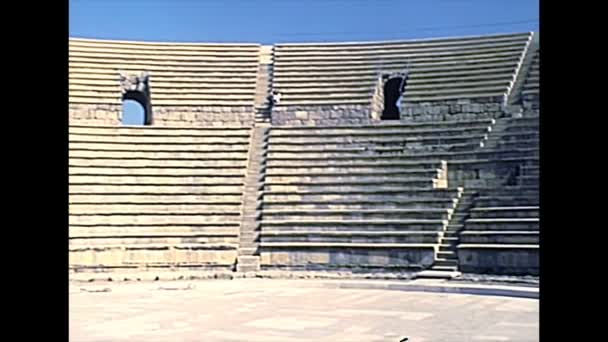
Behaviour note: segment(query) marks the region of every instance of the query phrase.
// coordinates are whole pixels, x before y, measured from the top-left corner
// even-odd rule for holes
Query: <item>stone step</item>
[[[129,185],[121,184],[101,184],[97,185],[81,184],[69,184],[69,190],[70,194],[85,194],[108,195],[124,194],[141,195],[154,195],[167,196],[175,194],[178,195],[191,195],[214,196],[226,195],[230,196],[235,195],[242,195],[242,187],[237,184],[224,185],[216,184],[190,184],[186,185],[180,184],[174,184],[170,185],[164,184]]]
[[[461,232],[459,244],[503,244],[508,245],[523,244],[527,245],[532,244],[539,244],[540,238],[539,231],[466,231]]]
[[[440,161],[430,161],[432,162],[410,163],[402,163],[398,162],[392,163],[367,163],[363,162],[350,165],[335,165],[330,164],[304,165],[272,165],[267,170],[266,175],[295,174],[321,174],[334,173],[338,174],[342,173],[351,174],[355,174],[402,173],[408,174],[412,172],[414,173],[431,169],[441,169],[442,166]]]
[[[488,148],[508,150],[511,150],[515,148],[523,148],[538,147],[539,145],[539,140],[520,140],[516,141],[503,141],[497,142],[493,145],[488,144],[484,145]]]
[[[505,206],[538,206],[539,202],[539,194],[532,196],[526,197],[514,195],[512,196],[494,196],[480,197],[476,199],[476,206],[482,207]]]
[[[143,215],[139,214],[128,214],[106,215],[102,214],[82,215],[69,214],[69,224],[83,226],[106,225],[124,225],[128,224],[136,226],[139,225],[193,225],[197,226],[202,225],[233,225],[235,221],[239,219],[239,214],[235,213],[219,215],[204,215],[196,214],[188,215],[184,214],[176,215],[163,215],[155,213],[151,213]]]
[[[130,143],[126,141],[100,140],[89,141],[82,139],[75,139],[69,142],[69,149],[73,151],[94,151],[113,152],[136,151],[159,153],[161,152],[170,153],[176,153],[199,152],[211,153],[228,152],[232,153],[237,152],[244,153],[248,153],[248,146],[245,142],[233,143],[200,143],[196,144],[191,142],[179,141],[168,141],[156,143]]]
[[[202,215],[240,215],[240,204],[226,205],[204,204],[190,204],[186,203],[168,204],[156,204],[148,203],[140,204],[120,203],[116,204],[112,203],[93,203],[89,204],[69,203],[69,214],[85,214],[89,215],[94,214],[105,215],[159,213],[157,214],[194,214],[199,213]]]
[[[296,169],[278,170],[274,168],[268,170],[265,175],[267,181],[275,179],[281,180],[285,179],[302,178],[308,179],[321,180],[325,177],[337,177],[343,179],[347,179],[351,177],[376,177],[380,178],[385,177],[434,177],[442,170],[438,167],[433,167],[431,168],[425,168],[405,170],[390,170],[385,169],[367,170],[348,170],[338,169],[334,170],[320,169],[316,170],[306,169]]]
[[[325,184],[329,185],[342,184],[348,185],[348,184],[371,183],[371,184],[396,182],[400,184],[405,183],[419,184],[422,182],[431,182],[433,178],[438,178],[440,170],[426,170],[421,172],[408,174],[407,173],[381,174],[376,175],[370,174],[349,175],[345,174],[311,175],[275,176],[267,175],[265,184],[270,186],[279,185]],[[242,180],[238,179],[235,182],[236,184]]]
[[[488,136],[488,139],[494,142],[513,142],[529,140],[530,141],[536,141],[536,144],[538,144],[540,138],[539,127],[525,126],[514,126],[510,127],[505,127],[505,130],[502,132],[496,132],[496,134]]]
[[[94,176],[101,177],[105,176],[114,177],[155,177],[159,176],[182,177],[224,177],[243,178],[246,174],[244,167],[227,167],[222,169],[218,168],[211,168],[207,169],[203,168],[198,169],[192,168],[165,167],[149,168],[108,167],[86,166],[70,166],[67,173],[71,176]]]
[[[124,159],[151,159],[156,160],[175,159],[230,160],[245,160],[247,157],[247,151],[223,151],[219,150],[205,151],[171,151],[167,152],[163,151],[143,151],[137,150],[115,151],[91,150],[75,150],[70,148],[68,152],[70,158],[101,158]]]
[[[390,137],[374,136],[358,138],[346,139],[335,138],[326,140],[320,137],[314,138],[313,137],[290,140],[283,138],[273,138],[269,141],[273,142],[269,147],[269,152],[289,152],[296,153],[305,148],[311,152],[315,152],[319,153],[324,152],[354,152],[358,151],[377,152],[386,152],[404,150],[429,146],[446,146],[472,145],[476,146],[488,136],[488,132],[484,130],[480,130],[475,134],[470,134],[464,133],[459,135],[437,136],[400,136]]]
[[[234,185],[243,186],[243,177],[240,175],[230,177],[222,176],[218,177],[177,175],[178,176],[163,176],[159,175],[149,176],[133,176],[111,175],[69,175],[69,184],[97,184],[118,185],[122,184],[127,185],[144,185],[148,184],[169,185],[182,185],[187,186],[191,184],[196,185],[213,185],[218,186],[229,185]]]
[[[376,179],[363,180],[341,181],[337,180],[312,183],[304,181],[300,182],[271,182],[267,182],[265,186],[265,192],[293,191],[308,190],[330,190],[345,192],[353,192],[369,190],[371,188],[375,189],[378,191],[386,190],[385,191],[401,188],[416,187],[424,188],[425,187],[432,188],[433,182],[431,178],[426,179],[405,178],[387,181],[375,180]]]
[[[245,229],[241,227],[240,234],[240,238],[243,239],[248,239],[253,240],[257,238],[260,234],[261,230],[259,229]]]
[[[436,266],[440,266],[438,267],[444,266],[448,266],[457,267],[458,263],[458,260],[456,259],[450,259],[436,258],[433,268],[437,269],[436,268]]]
[[[140,227],[136,225],[122,226],[77,226],[71,225],[69,228],[69,236],[71,239],[82,238],[92,238],[96,237],[103,238],[135,238],[139,237],[156,238],[165,238],[169,239],[178,238],[226,238],[233,239],[238,238],[238,226],[204,226],[200,227],[192,226],[178,226]]]
[[[442,273],[436,273],[439,275],[443,275],[442,279],[443,278],[447,278],[448,275],[453,278],[461,274],[458,270],[458,266],[457,265],[451,266],[441,266],[433,265],[429,271],[437,272],[441,272]]]
[[[483,219],[468,219],[466,222],[466,230],[482,231],[487,230],[492,231],[499,230],[503,230],[507,231],[512,230],[535,231],[539,229],[539,218],[485,218]]]
[[[425,279],[423,278],[434,279],[451,279],[460,275],[460,272],[457,271],[457,267],[445,266],[441,267],[435,267],[434,265],[431,269],[416,273],[416,278],[420,278]]]
[[[260,260],[259,256],[238,256],[237,261],[237,272],[255,272],[260,270]]]
[[[331,155],[318,154],[294,153],[290,154],[284,153],[269,153],[268,158],[268,166],[281,166],[288,164],[299,167],[304,165],[311,166],[327,165],[329,162],[335,166],[354,164],[363,162],[368,163],[388,163],[413,162],[417,163],[422,162],[430,162],[442,159],[447,160],[472,160],[499,159],[529,157],[539,156],[539,148],[535,147],[533,148],[518,148],[501,150],[497,151],[480,149],[476,151],[453,152],[449,151],[429,152],[420,152],[407,154],[391,155],[374,155],[347,153]]]
[[[440,252],[452,252],[457,250],[456,245],[456,243],[452,244],[447,243],[445,242],[452,241],[457,241],[457,239],[453,240],[450,240],[446,241],[444,237],[442,240],[441,238],[441,243],[438,250]]]
[[[342,198],[324,201],[301,200],[283,201],[269,201],[265,199],[263,206],[263,210],[274,210],[295,208],[302,209],[336,209],[343,210],[347,209],[351,210],[364,209],[453,209],[454,205],[454,199],[450,198],[425,198],[406,200],[392,199],[388,196],[386,200],[349,200],[347,196]]]
[[[106,158],[80,157],[69,157],[69,166],[88,167],[110,167],[122,169],[133,168],[138,168],[142,169],[149,168],[171,168],[208,169],[213,172],[217,169],[232,168],[239,168],[245,171],[246,165],[246,155],[241,158],[208,159],[192,158],[175,158],[161,159],[139,158],[135,159],[131,158],[120,158],[110,157]]]
[[[470,120],[452,121],[430,122],[405,122],[401,121],[395,122],[385,122],[370,124],[347,125],[335,126],[328,125],[326,126],[283,126],[272,127],[271,136],[292,136],[293,132],[304,133],[308,132],[311,136],[326,133],[333,134],[357,131],[368,131],[381,130],[382,132],[396,130],[412,130],[416,131],[434,129],[457,129],[466,130],[472,127],[486,127],[497,121],[493,119],[474,119]]]
[[[457,256],[455,252],[451,250],[447,250],[449,251],[438,251],[437,254],[437,259],[453,260],[456,259],[457,261]]]
[[[288,211],[276,210],[264,210],[263,217],[265,223],[272,222],[276,220],[295,220],[324,219],[335,220],[339,219],[348,220],[362,220],[385,219],[427,219],[448,220],[450,214],[447,209],[363,209],[351,210],[329,209],[325,210],[321,209],[310,210],[304,209],[299,211],[293,210]]]
[[[443,227],[448,222],[444,220],[428,219],[409,219],[387,220],[344,220],[342,219],[332,220],[307,219],[309,220],[272,220],[274,221],[262,220],[262,230],[279,230],[283,229],[296,230],[344,231],[355,230],[362,230],[379,231],[383,230],[394,231],[398,230],[413,231],[443,231]]]
[[[375,65],[377,61],[366,59],[374,57],[372,56],[365,58],[357,55],[361,52],[349,51],[343,51],[333,56],[321,58],[316,56],[311,57],[307,64],[304,60],[294,61],[291,56],[281,56],[280,60],[280,64],[276,65],[276,72],[279,77],[283,77],[286,73],[292,75],[295,71],[306,72],[314,71],[320,74],[329,74],[333,75],[333,71],[338,72],[346,70],[353,70],[360,71],[370,69],[370,65]],[[441,54],[436,57],[440,60],[433,59],[429,59],[429,56],[411,55],[401,50],[401,54],[405,53],[409,55],[408,57],[401,55],[401,58],[415,58],[416,62],[414,65],[422,73],[429,72],[435,68],[444,68],[448,66],[465,66],[475,65],[479,63],[516,62],[519,58],[518,54],[507,49],[499,51],[494,50],[475,53],[469,51],[473,56],[469,55],[467,60],[461,60],[466,57],[460,55],[456,56],[451,54]],[[392,69],[403,65],[402,61],[399,63],[398,55],[394,55],[397,51],[392,50],[388,56],[384,54],[382,60],[385,68]],[[346,58],[344,52],[353,54],[353,59]],[[294,86],[303,86],[294,82]],[[420,79],[413,80],[420,84]],[[289,61],[283,61],[284,58]]]
[[[477,218],[537,218],[540,216],[539,207],[537,206],[507,206],[503,207],[477,207],[470,210],[470,218],[474,219]]]
[[[367,188],[355,190],[333,189],[328,189],[284,190],[280,191],[276,190],[272,191],[265,190],[264,195],[264,200],[276,201],[289,200],[316,201],[323,201],[329,199],[368,200],[382,200],[389,198],[392,200],[409,200],[422,197],[453,198],[458,197],[458,191],[455,189],[433,189],[426,187],[394,187],[390,189],[381,189],[366,187]]]
[[[292,146],[296,147],[301,144],[305,144],[317,147],[321,145],[332,145],[351,146],[364,143],[385,144],[401,144],[406,146],[410,144],[428,144],[435,145],[439,144],[470,143],[483,139],[486,134],[490,133],[489,125],[480,125],[475,127],[464,127],[444,129],[420,129],[414,130],[392,129],[383,129],[380,127],[368,130],[360,129],[349,129],[315,132],[308,131],[292,132],[288,135],[280,136],[274,129],[269,138],[271,149],[286,150],[292,150],[287,147]],[[311,149],[314,152],[316,148]]]
[[[266,229],[262,231],[261,238],[261,243],[272,242],[317,242],[340,243],[354,243],[358,242],[375,243],[426,243],[435,244],[439,242],[440,234],[438,231],[357,231],[353,230],[341,231],[332,231],[276,230],[272,231]]]
[[[250,132],[250,128],[246,127],[232,127],[228,126],[216,127],[178,127],[156,126],[120,126],[82,125],[70,124],[68,129],[69,135],[97,136],[116,137],[114,136],[131,137],[152,137],[156,136],[165,137],[179,137],[183,136],[196,137],[207,137],[211,136],[222,137],[236,136],[249,137]]]

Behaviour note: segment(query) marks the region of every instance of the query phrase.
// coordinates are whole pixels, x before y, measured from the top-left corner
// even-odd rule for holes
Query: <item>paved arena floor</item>
[[[70,341],[242,341],[265,342],[328,341],[351,341],[358,342],[385,341],[398,342],[407,337],[409,342],[512,341],[538,341],[539,301],[534,299],[458,294],[450,294],[368,289],[335,289],[312,286],[313,280],[236,279],[181,282],[154,282],[71,284],[70,289]]]

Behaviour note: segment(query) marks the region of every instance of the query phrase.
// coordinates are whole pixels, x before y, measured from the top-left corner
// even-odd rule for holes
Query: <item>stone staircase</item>
[[[270,121],[272,104],[270,97],[272,87],[273,73],[273,51],[272,46],[262,46],[260,52],[260,59],[257,76],[255,102],[255,123],[269,123]]]
[[[269,124],[261,124],[253,125],[251,138],[248,165],[244,183],[242,217],[240,228],[238,256],[236,268],[237,272],[254,272],[260,270],[260,260],[258,248],[259,242],[261,211],[265,170]]]
[[[256,107],[255,110],[255,123],[270,123],[271,113],[270,105],[266,107]]]
[[[418,277],[423,278],[451,278],[459,274],[458,269],[458,265],[457,248],[459,240],[459,233],[464,227],[464,222],[468,217],[470,209],[473,205],[474,194],[470,192],[462,192],[447,226],[441,239],[440,240],[435,262],[431,268],[422,272],[418,273]]]

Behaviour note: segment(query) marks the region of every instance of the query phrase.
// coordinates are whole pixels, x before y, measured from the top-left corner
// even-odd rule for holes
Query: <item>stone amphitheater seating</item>
[[[281,106],[353,104],[370,104],[380,73],[402,72],[409,60],[411,71],[404,97],[404,103],[414,103],[462,99],[470,99],[489,102],[501,102],[511,83],[518,64],[531,37],[530,33],[464,38],[362,43],[341,43],[279,44],[274,47],[274,88],[282,93]]]
[[[144,268],[165,268],[170,269],[230,268],[234,266],[237,252],[243,180],[246,168],[250,128],[195,128],[91,126],[71,125],[69,129],[69,208],[70,268],[75,271],[103,270],[140,270]]]
[[[530,101],[531,102],[538,101],[539,91],[539,66],[540,50],[536,50],[527,73],[523,87],[522,92],[523,101],[526,102]]]
[[[436,156],[442,156],[452,150],[469,152],[478,149],[494,120],[489,119],[458,122],[412,123],[325,127],[272,127],[269,134],[260,241],[261,268],[324,268],[339,267],[416,268],[428,267],[434,263],[439,241],[460,195],[460,189],[450,188],[439,180],[446,176],[446,164]]]
[[[164,109],[189,113],[185,108],[218,107],[249,107],[253,110],[260,53],[260,44],[216,44],[128,42],[120,41],[83,39],[69,38],[69,103],[75,105],[121,105],[121,92],[119,84],[119,71],[139,73],[146,71],[150,74],[150,86],[152,90],[152,103],[157,119],[163,120]],[[177,125],[181,121],[195,122],[196,118],[185,119],[178,120],[171,119],[171,124]]]
[[[461,232],[458,247],[459,269],[464,272],[538,275],[539,223],[539,186],[538,159],[522,163],[516,185],[497,188],[477,189],[472,208]],[[499,150],[507,148],[511,149],[514,143],[519,147],[538,150],[538,117],[524,117],[515,119],[503,119],[497,135],[489,139],[493,149]]]
[[[539,221],[539,117],[535,105],[526,108],[526,101],[538,101],[539,51],[530,49],[533,33],[391,42],[286,44],[262,47],[256,44],[147,43],[69,38],[69,90],[70,112],[69,145],[69,225],[70,271],[77,272],[232,269],[243,272],[273,269],[401,269],[538,275]],[[118,126],[122,99],[119,72],[149,72],[153,114],[152,127]],[[408,111],[401,111],[401,121],[377,121],[379,95],[375,96],[379,75],[402,71],[408,64],[411,68],[403,102]],[[512,106],[524,101],[523,118],[509,117],[504,100]],[[281,101],[270,106],[270,90],[281,92]]]

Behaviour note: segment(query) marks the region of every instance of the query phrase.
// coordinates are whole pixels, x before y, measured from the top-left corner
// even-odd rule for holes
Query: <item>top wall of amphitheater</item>
[[[69,101],[71,122],[110,125],[121,123],[123,92],[120,75],[139,75],[145,71],[149,76],[149,100],[152,112],[151,124],[159,126],[247,126],[253,123],[256,112],[269,114],[274,125],[310,125],[357,124],[379,121],[383,107],[383,77],[408,70],[408,76],[401,102],[401,120],[457,118],[461,116],[497,116],[503,113],[507,100],[513,98],[519,83],[527,83],[518,79],[532,46],[538,43],[534,32],[509,34],[401,41],[318,43],[294,43],[265,46],[258,44],[167,43],[69,38]],[[273,92],[280,94],[280,100],[273,104],[270,98]]]

